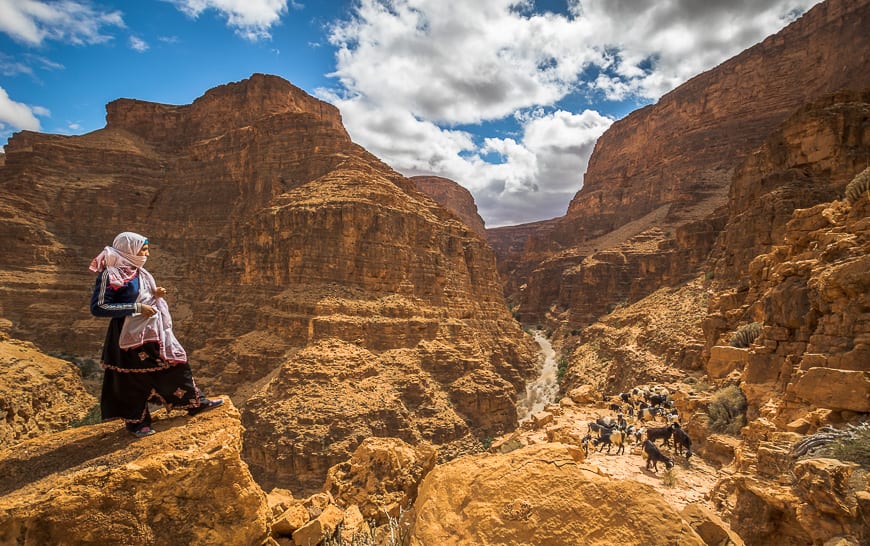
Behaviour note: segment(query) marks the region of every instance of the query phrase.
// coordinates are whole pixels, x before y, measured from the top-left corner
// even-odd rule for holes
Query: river
[[[519,399],[517,405],[518,419],[521,421],[542,410],[546,404],[554,402],[558,392],[558,365],[554,349],[542,330],[534,330],[533,335],[540,348],[539,360],[540,372],[539,377],[527,384],[525,395]]]

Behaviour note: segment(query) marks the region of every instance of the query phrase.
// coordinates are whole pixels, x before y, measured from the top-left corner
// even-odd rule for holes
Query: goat
[[[654,407],[658,406],[662,406],[663,404],[667,402],[667,395],[661,395],[655,394],[650,396],[648,400],[650,405]]]
[[[661,451],[656,447],[654,443],[648,439],[644,441],[642,448],[643,456],[646,461],[646,469],[649,470],[651,462],[655,472],[657,472],[657,462],[663,462],[667,470],[674,466],[673,460],[661,453]]]
[[[623,410],[622,406],[618,404],[614,403],[612,403],[608,406],[611,411],[622,412]]]
[[[591,422],[591,420],[588,424],[588,432],[592,432],[596,433],[599,437],[603,434],[610,432],[612,429],[612,427],[603,425],[596,422]]]
[[[654,442],[661,439],[665,441],[661,445],[665,445],[670,446],[670,439],[673,433],[675,426],[674,424],[663,427],[653,428],[648,428],[646,431],[647,440]]]
[[[632,433],[634,437],[634,444],[636,445],[640,443],[647,428],[643,427],[638,427],[640,428],[635,429]]]
[[[638,411],[638,418],[641,422],[645,422],[647,419],[654,420],[659,415],[663,414],[662,407],[646,407]]]
[[[625,433],[620,430],[616,429],[604,434],[598,438],[593,440],[593,444],[599,446],[599,453],[605,445],[609,446],[607,452],[609,455],[612,445],[616,444],[618,447],[616,454],[618,455],[624,453],[625,443]]]
[[[628,404],[631,402],[631,396],[629,393],[623,392],[618,394],[619,398],[625,403]]]
[[[678,454],[682,455],[684,447],[685,449],[685,455],[687,462],[692,455],[691,446],[692,443],[690,438],[686,432],[678,425],[674,425],[673,436],[675,448]]]
[[[588,445],[591,438],[591,434],[586,434],[581,440],[581,446],[584,450],[584,454],[588,457]]]

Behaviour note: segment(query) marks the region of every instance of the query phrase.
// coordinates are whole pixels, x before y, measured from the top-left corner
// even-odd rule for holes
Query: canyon
[[[3,543],[110,542],[160,543],[172,536],[185,543],[314,544],[333,540],[379,544],[679,543],[684,544],[862,544],[870,540],[870,461],[822,450],[797,453],[802,441],[867,450],[870,403],[870,36],[870,1],[826,0],[785,29],[615,123],[598,141],[579,190],[563,218],[486,230],[470,194],[454,181],[435,176],[406,178],[350,140],[337,109],[277,77],[259,74],[209,90],[190,105],[174,106],[121,98],[108,104],[105,129],[74,137],[20,131],[9,140],[0,173],[0,359],[0,484],[0,539]],[[146,233],[153,249],[148,267],[164,287],[198,384],[227,404],[194,418],[156,411],[156,435],[134,442],[117,422],[88,424],[99,388],[98,355],[106,323],[87,314],[93,280],[86,264],[120,230]],[[629,445],[624,455],[605,455],[584,438],[593,420],[614,415],[619,393],[665,386],[693,443],[693,458],[662,448],[675,464],[666,471],[645,469],[639,445]],[[535,335],[553,348],[544,372],[558,375],[557,396],[518,416],[527,386],[543,372]],[[721,422],[714,411],[738,392],[742,409]],[[755,335],[744,344],[733,341],[755,324]]]

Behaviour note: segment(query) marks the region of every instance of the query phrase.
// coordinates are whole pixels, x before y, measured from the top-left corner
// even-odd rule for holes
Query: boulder
[[[863,413],[870,412],[870,373],[863,371],[854,371],[815,367],[805,371],[793,386],[793,391],[796,396],[806,401],[814,407],[819,407],[843,410],[849,410]]]
[[[434,449],[426,445],[412,446],[397,438],[367,438],[359,446],[348,461],[330,467],[323,490],[330,493],[340,506],[356,505],[365,519],[385,523],[395,510],[408,509],[416,496],[419,483],[435,465],[436,455]]]

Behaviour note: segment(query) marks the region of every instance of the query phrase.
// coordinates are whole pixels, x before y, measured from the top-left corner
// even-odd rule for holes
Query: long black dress
[[[101,412],[103,421],[119,418],[124,420],[128,428],[133,429],[152,424],[147,402],[161,403],[169,409],[189,409],[198,407],[204,397],[195,385],[188,362],[170,363],[161,358],[158,342],[147,342],[138,347],[127,349],[120,348],[119,341],[125,318],[140,310],[136,301],[139,294],[140,280],[138,274],[120,288],[114,289],[109,283],[107,271],[103,270],[97,276],[90,306],[92,315],[111,318],[104,343],[101,362],[104,372],[101,399]]]

